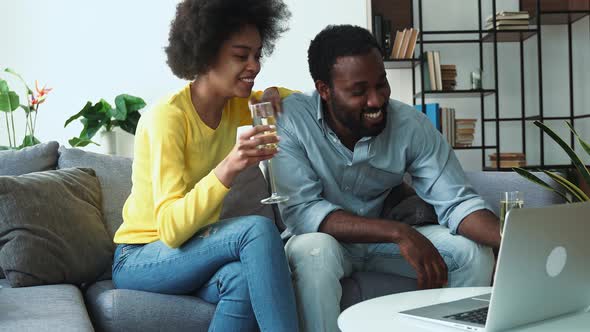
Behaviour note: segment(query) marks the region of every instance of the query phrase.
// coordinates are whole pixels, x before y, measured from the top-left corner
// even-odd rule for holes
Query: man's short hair
[[[378,49],[381,53],[381,48],[371,33],[362,27],[350,25],[329,25],[319,33],[316,36],[311,42],[308,51],[308,61],[310,73],[315,83],[318,80],[328,83],[332,87],[332,69],[338,57],[364,55],[368,54],[373,49]]]

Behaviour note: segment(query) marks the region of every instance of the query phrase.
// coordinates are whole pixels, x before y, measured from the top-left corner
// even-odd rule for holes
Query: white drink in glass
[[[250,108],[254,125],[270,125],[274,126],[276,122],[273,105],[269,102],[262,103],[250,105]],[[276,185],[276,181],[273,173],[271,160],[265,161],[271,189],[271,196],[261,200],[261,204],[274,204],[286,201],[290,198],[288,196],[277,193]],[[277,148],[277,143],[271,143],[259,146],[259,148]],[[276,130],[271,130],[263,133],[263,135],[276,135]]]

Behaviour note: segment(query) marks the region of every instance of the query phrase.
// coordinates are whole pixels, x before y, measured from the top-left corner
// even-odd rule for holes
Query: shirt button
[[[362,214],[364,211],[365,210],[361,208],[360,210],[359,208],[359,214]]]

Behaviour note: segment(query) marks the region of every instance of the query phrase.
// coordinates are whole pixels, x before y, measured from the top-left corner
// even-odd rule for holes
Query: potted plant
[[[545,170],[540,170],[565,189],[563,192],[555,189],[547,183],[525,169],[519,168],[513,168],[518,174],[539,185],[549,190],[553,191],[565,199],[569,203],[580,201],[589,201],[590,199],[586,193],[578,186],[559,174]],[[533,123],[544,131],[548,135],[567,153],[570,158],[572,163],[580,174],[582,180],[588,185],[590,185],[590,173],[588,169],[584,164],[581,159],[570,146],[551,129],[540,121],[536,121]],[[570,130],[576,137],[579,143],[586,153],[590,156],[590,146],[587,142],[583,141],[570,123],[565,121]],[[571,198],[564,193],[565,192],[570,194]]]
[[[40,89],[36,80],[35,83],[35,92],[30,88],[22,77],[16,72],[9,68],[5,68],[2,72],[11,74],[23,83],[26,93],[25,99],[26,103],[21,104],[21,99],[19,95],[10,88],[6,80],[0,79],[0,112],[4,112],[6,123],[9,146],[0,146],[0,150],[13,149],[19,149],[35,145],[41,142],[35,137],[35,131],[39,106],[46,100],[48,94],[52,89],[44,87]],[[25,127],[24,136],[21,144],[17,144],[17,138],[15,130],[14,112],[20,108],[25,112]]]
[[[106,153],[113,154],[115,150],[116,142],[114,128],[118,127],[127,132],[134,135],[141,115],[138,111],[147,105],[142,98],[126,94],[121,94],[115,97],[115,107],[113,108],[108,102],[103,99],[93,105],[89,100],[86,104],[79,112],[71,117],[65,122],[64,128],[73,121],[81,117],[83,128],[79,136],[69,140],[71,147],[83,147],[91,144],[101,145],[91,140],[102,127],[103,142],[107,147]]]

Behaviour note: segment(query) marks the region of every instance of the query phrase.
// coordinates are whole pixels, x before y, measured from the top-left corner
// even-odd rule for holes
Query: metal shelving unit
[[[574,115],[574,100],[572,50],[572,24],[589,15],[590,11],[541,11],[541,0],[536,0],[536,10],[532,14],[531,22],[532,28],[519,30],[483,30],[482,0],[478,0],[477,4],[478,16],[478,30],[434,30],[424,31],[423,18],[423,0],[418,0],[417,12],[419,33],[417,42],[419,59],[385,60],[385,66],[389,69],[412,69],[412,88],[413,104],[419,99],[424,111],[427,98],[480,98],[480,113],[481,145],[469,147],[454,147],[455,150],[481,150],[481,158],[483,170],[512,170],[508,169],[486,167],[486,154],[492,150],[498,154],[501,152],[501,145],[500,124],[507,122],[521,122],[522,153],[527,153],[526,125],[532,121],[559,120],[569,120],[574,126],[577,119],[590,118],[590,114]],[[494,87],[489,89],[471,90],[425,91],[424,80],[420,80],[420,91],[416,91],[416,72],[425,73],[425,62],[421,58],[426,44],[478,44],[479,68],[484,68],[483,47],[487,42],[493,47]],[[570,108],[569,116],[558,117],[545,115],[543,105],[543,87],[542,26],[557,24],[568,24],[568,45]],[[499,88],[498,43],[517,43],[519,48],[521,110],[520,117],[501,118],[499,112],[499,103],[500,99]],[[537,42],[538,84],[538,115],[526,116],[525,85],[525,64],[524,43],[535,37]],[[539,128],[540,165],[530,165],[529,168],[560,168],[565,165],[549,165],[545,163],[545,145],[543,132]],[[495,142],[490,144],[485,140],[486,123],[495,123]],[[485,118],[485,98],[489,96],[494,98],[494,116],[490,118]],[[497,0],[492,0],[493,27],[496,25]],[[409,0],[412,15],[411,24],[415,27],[414,16],[414,1]],[[571,133],[570,142],[573,148],[575,141],[575,137]],[[523,8],[521,0],[518,7]]]

